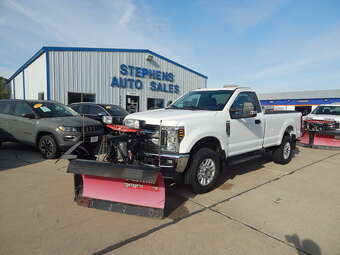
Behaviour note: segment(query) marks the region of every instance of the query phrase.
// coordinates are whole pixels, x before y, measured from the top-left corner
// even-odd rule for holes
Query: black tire
[[[38,148],[42,156],[47,159],[54,159],[58,157],[59,153],[59,149],[55,139],[53,136],[54,135],[45,135],[41,137],[38,142]]]
[[[293,152],[293,145],[291,136],[285,135],[282,140],[281,145],[276,148],[273,152],[273,153],[272,157],[274,162],[280,164],[286,164],[290,162],[292,158]]]
[[[213,190],[216,186],[217,181],[221,171],[221,159],[218,153],[212,149],[206,148],[201,148],[194,154],[190,165],[188,169],[185,173],[185,183],[191,185],[193,192],[197,194],[205,193]],[[205,179],[207,180],[207,184],[203,185],[204,179],[202,172],[200,173],[200,169],[204,169],[202,171],[206,171],[204,173],[209,175]],[[211,167],[213,164],[215,171],[211,171]],[[208,164],[206,168],[204,168],[204,163]]]

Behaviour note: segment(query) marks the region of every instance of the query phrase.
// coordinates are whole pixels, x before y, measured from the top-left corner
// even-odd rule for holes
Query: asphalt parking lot
[[[127,215],[80,207],[73,202],[73,176],[65,173],[66,162],[56,163],[52,160],[43,160],[35,150],[29,147],[12,143],[5,143],[0,150],[0,192],[1,196],[0,223],[0,254],[262,254],[311,254],[315,255],[340,254],[340,151],[308,149],[299,147],[294,159],[287,165],[277,165],[264,157],[229,167],[225,169],[221,183],[217,189],[209,193],[201,195],[193,195],[187,187],[179,186],[172,187],[167,194],[166,218],[159,220]]]

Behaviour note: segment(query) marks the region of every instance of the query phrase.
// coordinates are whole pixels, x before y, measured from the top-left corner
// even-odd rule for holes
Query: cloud
[[[334,30],[322,35],[316,39],[312,39],[306,42],[301,43],[298,48],[294,51],[292,50],[286,59],[283,59],[277,64],[265,66],[264,68],[259,69],[252,73],[244,76],[247,79],[257,80],[267,78],[284,77],[301,72],[305,72],[321,65],[324,63],[329,63],[332,61],[340,58],[340,29],[338,28]]]
[[[278,9],[282,6],[285,1],[283,0],[279,0],[275,1],[271,0],[259,0],[255,1],[237,1],[227,5],[226,10],[225,21],[229,24],[233,26],[239,33],[266,20],[272,17]]]
[[[200,2],[203,9],[211,13],[208,15],[214,18],[218,18],[224,25],[228,25],[235,34],[238,35],[255,26],[264,21],[268,20],[285,4],[290,0],[249,0],[227,1],[222,0],[220,1],[215,1],[212,6],[211,1],[205,0],[201,0]]]
[[[0,31],[9,35],[4,40],[0,41],[0,57],[12,63],[13,71],[36,51],[43,46],[103,47],[114,48],[140,48],[153,50],[163,55],[179,59],[175,54],[177,48],[189,47],[184,43],[180,45],[175,43],[175,39],[169,36],[167,23],[160,17],[155,17],[149,7],[145,4],[136,2],[132,0],[124,0],[70,1],[66,0],[50,1],[39,0],[35,1],[25,0],[3,0],[0,4],[4,16],[0,20]]]

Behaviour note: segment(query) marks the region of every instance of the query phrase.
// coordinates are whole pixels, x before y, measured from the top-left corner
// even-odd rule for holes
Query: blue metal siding
[[[328,104],[336,102],[340,102],[340,98],[316,98],[318,99],[312,98],[314,99],[292,99],[272,100],[260,100],[262,105],[313,105]]]

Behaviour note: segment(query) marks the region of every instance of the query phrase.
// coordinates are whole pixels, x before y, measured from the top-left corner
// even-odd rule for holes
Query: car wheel
[[[292,140],[290,136],[286,135],[285,135],[282,140],[282,141],[281,145],[276,148],[273,152],[273,160],[275,163],[282,164],[286,164],[290,162],[292,158],[293,152]]]
[[[218,153],[211,149],[207,148],[202,148],[196,152],[193,156],[191,163],[188,169],[185,174],[185,183],[190,184],[195,194],[199,194],[208,192],[215,188],[221,169],[221,161]]]
[[[49,159],[55,159],[58,155],[59,153],[58,146],[53,136],[51,135],[46,135],[41,137],[38,143],[38,148],[43,157]]]

